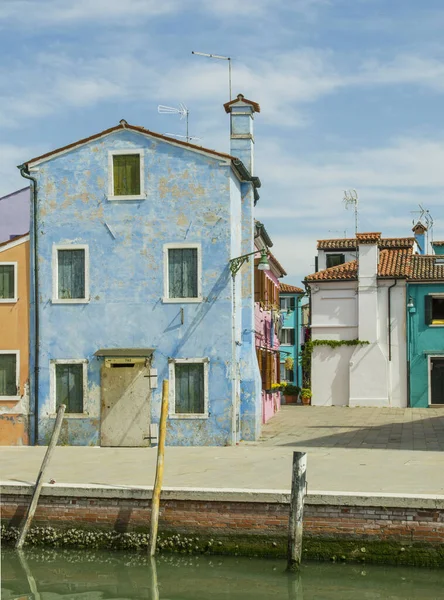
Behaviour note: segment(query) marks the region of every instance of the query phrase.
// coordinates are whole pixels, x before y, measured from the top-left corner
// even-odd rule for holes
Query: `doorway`
[[[444,357],[430,357],[430,403],[433,405],[444,405]]]
[[[149,372],[149,362],[144,358],[117,358],[113,359],[106,359],[101,369],[101,446],[110,447],[140,447],[149,445],[150,412],[151,394]]]

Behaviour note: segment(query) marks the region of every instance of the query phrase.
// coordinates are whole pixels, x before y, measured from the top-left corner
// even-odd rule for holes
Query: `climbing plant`
[[[311,383],[311,363],[314,347],[319,346],[327,346],[331,348],[335,348],[343,346],[349,346],[366,345],[370,343],[367,341],[357,339],[349,340],[326,340],[319,339],[315,340],[309,340],[305,343],[301,353],[300,354],[300,363],[302,367],[303,375],[303,386],[309,388]]]

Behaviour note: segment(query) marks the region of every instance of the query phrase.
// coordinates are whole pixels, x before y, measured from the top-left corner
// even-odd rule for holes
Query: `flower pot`
[[[304,405],[310,405],[311,403],[311,398],[309,397],[302,396],[301,398],[303,406]]]
[[[298,396],[296,395],[285,395],[284,393],[285,403],[286,404],[296,404],[297,402]]]

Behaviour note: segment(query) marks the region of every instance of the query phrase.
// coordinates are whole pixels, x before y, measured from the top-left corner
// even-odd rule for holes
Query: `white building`
[[[320,270],[305,279],[311,294],[311,323],[312,339],[315,343],[312,356],[312,404],[319,406],[337,405],[360,406],[403,407],[407,405],[406,322],[406,280],[409,273],[411,255],[417,251],[415,238],[381,238],[381,233],[362,233],[351,239],[319,240],[318,245],[318,266]],[[360,340],[366,344],[341,345],[334,347],[318,343],[327,340],[347,341]]]

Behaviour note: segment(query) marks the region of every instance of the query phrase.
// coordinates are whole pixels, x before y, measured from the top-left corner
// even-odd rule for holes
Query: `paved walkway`
[[[444,451],[444,408],[414,409],[398,409],[331,407],[319,407],[292,405],[282,407],[280,412],[271,419],[263,428],[261,445],[274,446],[341,448],[400,450],[437,451]]]

